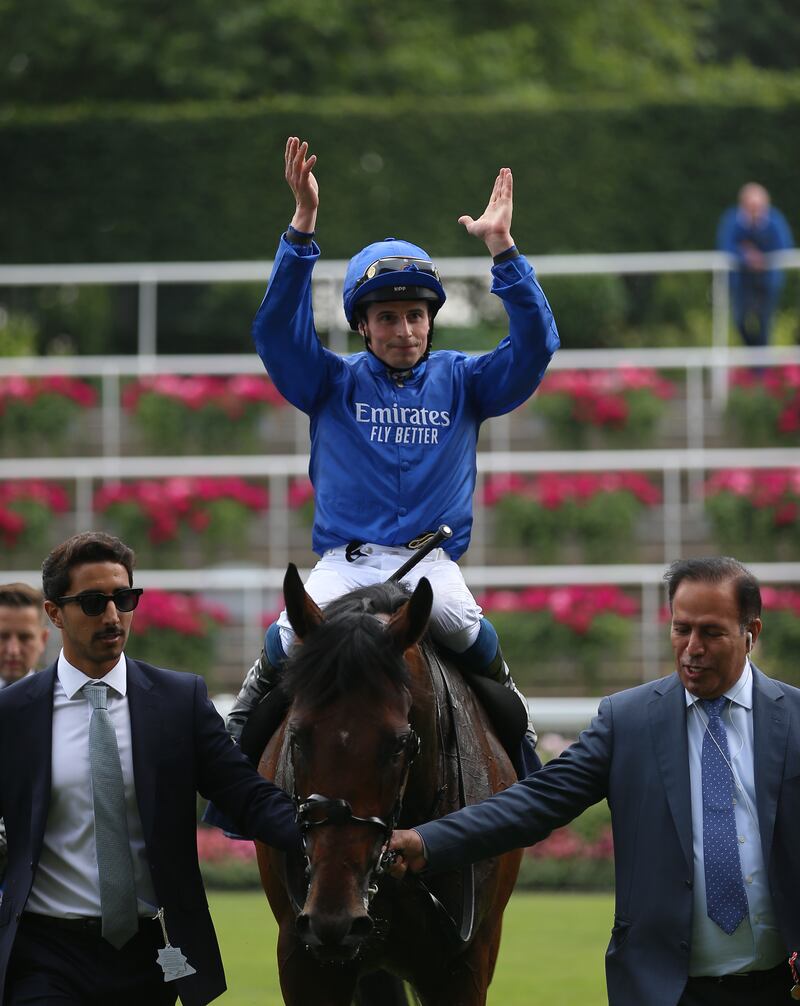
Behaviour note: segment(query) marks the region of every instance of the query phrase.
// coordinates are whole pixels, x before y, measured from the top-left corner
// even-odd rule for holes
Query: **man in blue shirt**
[[[502,299],[509,318],[509,335],[490,353],[480,356],[432,349],[434,317],[446,298],[436,267],[422,247],[392,237],[367,246],[350,261],[344,284],[344,311],[351,328],[363,336],[365,351],[343,358],[322,347],[314,328],[310,277],[320,253],[314,235],[320,194],[307,144],[290,136],[285,151],[285,175],[296,202],[295,214],[279,245],[268,288],[252,327],[257,350],[280,393],[310,417],[311,448],[309,473],[316,493],[312,546],[321,557],[305,587],[320,606],[353,589],[386,579],[404,563],[418,543],[443,523],[454,531],[444,548],[434,549],[404,580],[412,588],[422,575],[431,581],[435,598],[430,630],[436,642],[453,653],[460,667],[513,685],[494,630],[475,601],[456,562],[470,542],[478,431],[484,419],[512,411],[534,393],[559,342],[552,312],[528,262],[517,250],[511,235],[513,181],[510,168],[500,169],[485,211],[477,220],[465,215],[459,219],[469,233],[484,241],[492,257],[493,292]],[[250,710],[269,688],[294,639],[285,611],[267,633],[264,654],[248,674],[227,725],[238,736]]]
[[[763,186],[752,182],[743,186],[739,193],[738,206],[727,208],[720,221],[717,236],[717,247],[735,257],[737,269],[730,274],[730,285],[735,323],[745,344],[749,346],[766,346],[769,342],[772,317],[785,279],[783,271],[771,266],[769,259],[770,253],[794,247],[791,231],[783,214],[771,205],[769,193]]]

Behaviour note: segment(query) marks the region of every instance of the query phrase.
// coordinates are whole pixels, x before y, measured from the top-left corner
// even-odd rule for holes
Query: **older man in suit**
[[[196,792],[214,799],[246,834],[286,850],[299,843],[291,798],[258,775],[230,738],[198,676],[160,669],[126,657],[124,650],[141,589],[133,588],[133,552],[118,539],[94,532],[74,536],[51,552],[42,566],[46,614],[61,634],[63,648],[55,664],[0,691],[0,808],[7,825],[9,862],[0,914],[0,986],[6,1006],[48,1002],[54,1006],[171,1006],[179,993],[184,1006],[202,1006],[225,991],[224,974],[200,876],[196,842]]]
[[[766,677],[748,656],[762,628],[760,587],[754,577],[734,559],[712,557],[675,562],[666,574],[672,615],[671,634],[677,674],[604,698],[595,719],[574,745],[539,771],[486,801],[410,831],[396,831],[390,844],[402,857],[394,871],[449,868],[539,841],[603,798],[611,808],[616,864],[616,910],[606,961],[609,1006],[770,1006],[787,1003],[792,982],[787,956],[800,945],[800,857],[797,852],[800,815],[800,690]]]

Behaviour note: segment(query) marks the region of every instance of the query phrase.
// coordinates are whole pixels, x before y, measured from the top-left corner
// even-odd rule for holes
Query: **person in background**
[[[36,670],[44,653],[49,635],[41,592],[24,583],[0,584],[0,688],[6,687]]]
[[[35,672],[44,653],[49,633],[45,625],[45,616],[42,593],[23,582],[0,585],[0,689],[5,687]],[[0,889],[7,865],[7,842],[4,822],[0,818]]]
[[[616,881],[616,914],[605,961],[609,1006],[786,1006],[793,983],[788,956],[800,947],[800,861],[797,832],[800,819],[800,689],[765,676],[749,657],[762,629],[760,587],[754,576],[733,558],[711,557],[675,561],[667,572],[675,674],[604,698],[592,723],[564,753],[530,776],[487,800],[411,830],[395,831],[389,846],[402,857],[391,871],[447,870],[537,842],[600,800],[608,800],[612,819]]]
[[[730,273],[730,286],[734,321],[746,346],[765,346],[769,344],[772,319],[785,279],[783,271],[770,263],[770,253],[793,248],[793,236],[784,215],[772,205],[768,191],[760,184],[749,182],[740,189],[737,205],[726,210],[720,220],[717,236],[717,248],[730,254],[735,259],[736,269]]]

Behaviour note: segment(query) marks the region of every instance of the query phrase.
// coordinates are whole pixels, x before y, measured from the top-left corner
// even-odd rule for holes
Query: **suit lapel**
[[[19,764],[28,766],[32,783],[31,824],[31,836],[33,860],[38,861],[44,837],[50,802],[52,767],[52,733],[54,692],[57,662],[31,677],[27,705],[21,713],[17,747],[20,757]]]
[[[753,729],[754,751],[754,777],[757,809],[764,861],[769,865],[769,852],[771,848],[780,786],[784,772],[789,726],[789,718],[782,691],[774,682],[753,666]]]
[[[160,752],[159,739],[162,735],[161,726],[161,711],[158,704],[156,687],[137,662],[126,656],[128,699],[131,724],[131,739],[135,786],[138,806],[145,842],[150,845],[155,819],[155,800]]]
[[[691,802],[685,696],[678,675],[674,675],[657,685],[648,707],[652,740],[667,799],[687,865],[691,868],[693,861]]]

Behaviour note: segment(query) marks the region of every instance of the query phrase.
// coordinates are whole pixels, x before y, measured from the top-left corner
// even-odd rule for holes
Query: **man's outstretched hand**
[[[285,150],[285,174],[286,180],[295,197],[296,209],[291,224],[295,229],[307,233],[314,232],[319,202],[319,193],[318,184],[312,170],[317,159],[315,154],[308,156],[308,143],[296,137],[288,137]]]
[[[425,856],[424,844],[419,834],[414,830],[395,830],[392,834],[388,847],[389,851],[394,853],[398,856],[389,868],[388,873],[397,879],[401,879],[409,869],[413,872],[418,872],[425,868],[427,862]]]
[[[513,180],[510,168],[501,168],[494,185],[487,207],[477,220],[468,215],[462,215],[457,222],[464,225],[469,233],[483,240],[493,257],[507,250],[514,244],[510,231],[513,208]]]

